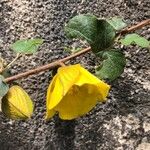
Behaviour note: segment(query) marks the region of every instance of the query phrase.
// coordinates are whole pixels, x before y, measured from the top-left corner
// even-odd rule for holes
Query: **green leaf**
[[[111,81],[115,79],[120,76],[123,72],[126,62],[124,54],[121,51],[117,50],[111,50],[107,51],[104,51],[104,52],[101,57],[103,60],[102,64],[97,68],[96,69],[96,74],[99,78],[104,79],[109,79]]]
[[[129,45],[133,44],[137,44],[137,45],[142,47],[145,48],[150,46],[150,42],[146,39],[143,37],[139,35],[134,33],[135,34],[129,34],[125,36],[125,38],[120,40],[121,43],[126,46]]]
[[[107,19],[107,22],[112,25],[115,30],[120,30],[126,27],[127,25],[122,19],[121,17],[114,17],[110,19]]]
[[[43,43],[43,39],[25,39],[23,40],[19,40],[15,42],[15,43],[11,45],[11,49],[15,51],[16,53],[31,54],[36,52],[41,44]]]
[[[85,39],[90,45],[94,53],[98,53],[99,51],[104,50],[110,47],[114,43],[115,35],[115,31],[113,27],[105,20],[100,20],[95,17],[96,16],[90,15],[78,15],[71,19],[65,28],[65,30],[67,37],[72,38],[76,38]]]
[[[2,97],[8,92],[9,88],[8,84],[7,84],[3,81],[4,79],[4,77],[0,75],[0,97]]]

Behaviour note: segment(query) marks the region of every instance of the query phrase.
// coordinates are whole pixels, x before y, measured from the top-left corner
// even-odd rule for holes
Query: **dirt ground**
[[[131,46],[123,48],[123,50],[127,58],[127,63],[125,71],[119,79],[111,83],[112,86],[110,94],[106,103],[101,105],[97,105],[90,113],[83,117],[72,121],[62,121],[56,116],[48,122],[44,121],[45,109],[45,100],[46,90],[51,79],[51,72],[47,71],[31,77],[19,81],[19,84],[28,91],[35,103],[35,109],[33,117],[29,120],[25,121],[12,121],[4,117],[3,114],[0,114],[0,150],[150,150],[150,54],[148,49],[143,49]],[[150,18],[150,0],[0,0],[0,55],[9,62],[14,58],[14,54],[9,47],[11,43],[18,39],[24,38],[37,37],[43,38],[45,41],[43,45],[37,53],[33,56],[24,56],[17,61],[12,70],[13,74],[48,63],[68,55],[68,53],[63,51],[63,47],[72,43],[65,37],[63,28],[65,23],[71,18],[77,14],[90,13],[100,17],[122,16],[129,25]],[[73,59],[70,63],[74,64],[79,62],[91,71],[93,69],[95,57],[89,53],[83,56]],[[146,26],[143,30],[137,31],[142,35],[150,39],[150,28]]]

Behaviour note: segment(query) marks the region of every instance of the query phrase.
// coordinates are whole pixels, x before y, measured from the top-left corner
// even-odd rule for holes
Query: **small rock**
[[[143,143],[139,144],[139,146],[135,149],[138,150],[150,150],[150,143]]]
[[[146,120],[143,124],[144,131],[146,132],[150,131],[150,122],[146,122]]]

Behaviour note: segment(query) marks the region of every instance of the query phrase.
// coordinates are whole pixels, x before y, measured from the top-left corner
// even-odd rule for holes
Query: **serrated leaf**
[[[8,92],[9,88],[8,83],[7,85],[4,81],[3,82],[4,78],[1,74],[0,77],[0,97],[2,97]]]
[[[149,41],[143,37],[137,34],[133,33],[134,34],[129,34],[125,36],[125,38],[120,40],[121,43],[126,46],[133,44],[137,44],[137,45],[142,47],[145,48],[150,46],[150,41]]]
[[[43,43],[43,39],[25,39],[23,40],[19,40],[15,42],[15,43],[11,45],[11,49],[15,51],[16,53],[31,54],[36,52],[41,44]]]
[[[105,20],[101,19],[102,20],[97,19],[95,16],[91,15],[78,15],[71,19],[65,28],[65,30],[67,37],[72,38],[76,38],[85,39],[90,45],[94,53],[97,53],[102,50],[109,48],[114,42],[115,35],[115,31],[113,27]]]
[[[96,70],[96,74],[99,78],[104,79],[109,79],[111,81],[115,79],[120,76],[123,72],[126,62],[124,54],[122,53],[118,50],[108,50],[110,51],[105,51],[102,55],[102,59],[104,59],[102,63]]]
[[[16,86],[12,86],[9,90],[7,94],[7,95],[2,98],[2,111],[6,117],[10,118],[11,119],[25,119],[30,118],[33,112],[34,106],[32,101],[27,93],[20,87],[15,85]]]
[[[107,19],[107,22],[112,25],[115,30],[120,30],[126,27],[127,25],[122,19],[121,17],[114,17],[110,19]]]

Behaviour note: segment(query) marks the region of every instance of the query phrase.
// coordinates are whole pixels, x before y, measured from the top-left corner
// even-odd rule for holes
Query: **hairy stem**
[[[71,59],[86,53],[90,51],[92,49],[89,47],[87,48],[86,48],[78,52],[67,57],[53,62],[49,64],[44,65],[36,68],[37,69],[34,69],[21,73],[18,74],[5,79],[4,81],[7,82],[9,82],[17,80],[28,76],[34,74],[38,74],[36,73],[42,72],[48,69],[52,69],[56,67],[61,65],[61,63],[63,63]],[[150,25],[150,19],[146,19],[148,20],[145,20],[139,23],[128,28],[126,28],[119,32],[118,35],[122,35],[136,30],[141,28],[147,25]]]

